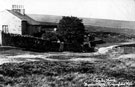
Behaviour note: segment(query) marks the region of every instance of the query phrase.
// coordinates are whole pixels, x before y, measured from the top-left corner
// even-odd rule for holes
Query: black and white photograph
[[[0,87],[135,87],[135,22],[135,0],[0,0]]]

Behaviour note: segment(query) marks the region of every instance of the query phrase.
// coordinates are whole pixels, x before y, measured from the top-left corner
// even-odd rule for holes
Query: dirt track
[[[63,52],[57,52],[41,53],[27,51],[23,51],[23,50],[10,47],[1,47],[0,50],[0,64],[6,63],[10,62],[11,63],[15,63],[13,62],[17,63],[21,62],[36,61],[44,60],[57,61],[90,61],[92,62],[97,61],[102,59],[98,58],[95,58],[95,56],[103,55],[107,53],[108,51],[117,46],[119,45],[115,45],[111,46],[99,48],[98,52],[90,53],[79,53]],[[130,58],[128,57],[134,58],[134,56],[135,54],[125,54],[127,55],[122,55],[119,57],[117,58]],[[134,44],[134,42],[130,42],[132,43],[121,43],[120,45],[130,44]],[[59,57],[57,58],[48,58],[50,57],[54,57],[52,56],[57,57]],[[60,60],[59,58],[60,57]]]
[[[96,60],[100,60],[95,58],[92,56],[99,55],[99,53],[98,52],[92,53],[80,53],[64,52],[55,52],[41,53],[26,51],[24,51],[20,49],[8,49],[4,50],[4,47],[1,47],[0,52],[0,64],[7,63],[15,63],[13,62],[17,63],[21,62],[36,61],[44,60],[57,61],[90,61],[92,62]],[[62,58],[60,59],[48,58],[50,57],[54,57],[52,56],[56,57],[55,56],[57,57],[61,56],[59,57],[63,57],[63,60]]]

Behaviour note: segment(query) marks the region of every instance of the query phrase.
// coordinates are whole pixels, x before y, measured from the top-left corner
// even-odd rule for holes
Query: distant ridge
[[[127,29],[125,28],[130,29],[135,29],[135,21],[129,21],[115,20],[103,19],[89,18],[80,18],[84,20],[83,21],[84,25],[88,25],[102,27],[116,28],[120,28]],[[37,21],[44,22],[60,23],[59,22],[59,21],[62,17],[62,16],[48,15],[33,14],[28,14],[28,16]]]
[[[125,29],[126,28],[131,29],[135,29],[135,21],[126,21],[116,20],[102,19],[88,18],[81,18],[83,19],[83,23],[86,25],[89,25],[103,27],[116,28],[124,28]]]

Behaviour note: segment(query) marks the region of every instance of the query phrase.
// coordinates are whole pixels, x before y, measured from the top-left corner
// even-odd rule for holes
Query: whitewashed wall
[[[8,29],[9,33],[20,34],[22,34],[21,25],[21,19],[20,19],[8,11],[6,10],[1,12],[0,13],[0,19],[1,17],[0,22],[1,22],[0,25],[0,30],[2,30],[2,25],[8,25]]]

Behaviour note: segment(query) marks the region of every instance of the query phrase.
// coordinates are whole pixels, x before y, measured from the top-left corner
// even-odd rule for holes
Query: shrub
[[[85,31],[84,26],[81,19],[77,18],[78,17],[74,17],[70,16],[72,17],[63,17],[60,21],[58,25],[57,33],[62,37],[65,43],[75,43],[82,44],[84,40],[84,35]]]

